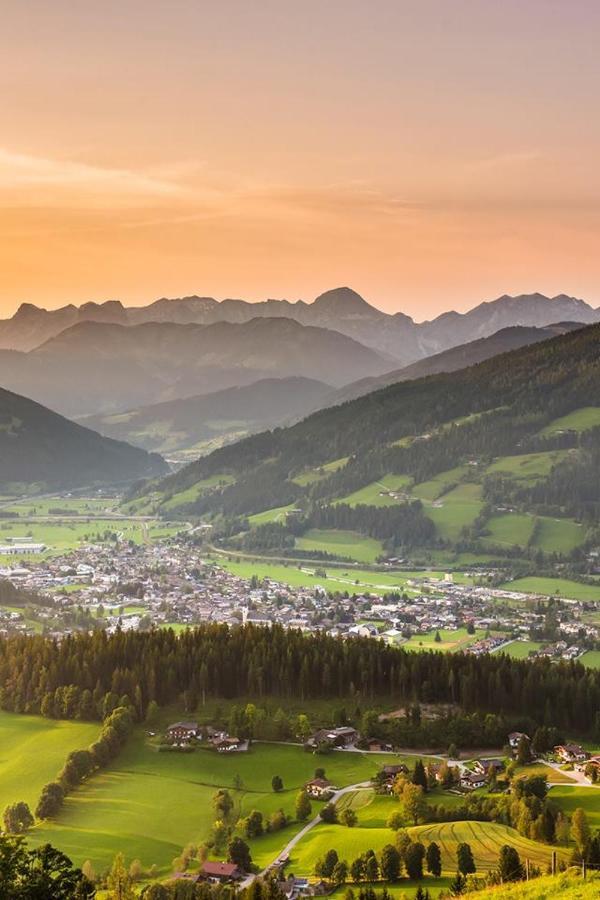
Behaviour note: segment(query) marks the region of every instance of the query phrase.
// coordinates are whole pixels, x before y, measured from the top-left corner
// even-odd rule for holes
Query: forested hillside
[[[254,548],[290,547],[294,537],[311,528],[351,529],[383,540],[387,550],[418,546],[459,546],[476,549],[484,547],[511,554],[517,544],[522,552],[573,555],[596,541],[600,507],[600,414],[593,404],[600,393],[600,326],[591,326],[495,358],[463,370],[394,385],[334,408],[320,411],[292,427],[263,433],[217,451],[144,491],[146,497],[169,498],[170,510],[179,503],[186,514],[238,519],[238,526],[228,526],[229,535],[248,527],[244,519],[267,509],[285,510],[284,520],[255,524],[248,538]],[[523,535],[514,540],[503,533],[518,525]]]

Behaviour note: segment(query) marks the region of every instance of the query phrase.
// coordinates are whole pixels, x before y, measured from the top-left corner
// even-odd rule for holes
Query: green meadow
[[[551,435],[566,430],[581,432],[600,426],[600,407],[585,407],[574,411],[563,417],[556,419],[543,429],[541,435]]]
[[[435,523],[438,534],[445,540],[456,541],[460,538],[462,529],[471,525],[480,513],[483,506],[481,495],[482,489],[480,485],[472,483],[462,483],[441,496],[437,501],[441,506],[426,507],[426,515]]]
[[[296,547],[301,550],[325,552],[336,556],[349,558],[364,563],[373,563],[384,552],[381,542],[352,531],[334,530],[309,529],[300,537],[296,539]]]
[[[493,652],[501,652],[515,659],[527,659],[530,653],[539,649],[543,646],[542,642],[515,640],[501,649]]]
[[[545,577],[529,576],[505,583],[499,586],[505,590],[528,593],[537,593],[548,596],[559,596],[570,599],[581,600],[600,601],[600,581],[597,586],[584,584],[566,579]]]
[[[11,802],[23,800],[34,810],[42,788],[48,782],[53,780],[62,767],[67,756],[72,750],[85,748],[95,740],[99,732],[99,724],[46,719],[38,716],[28,716],[0,711],[0,811]]]
[[[378,507],[393,506],[400,502],[389,495],[389,491],[407,491],[411,484],[410,476],[389,474],[382,477],[382,479],[374,482],[350,494],[335,501],[335,503],[356,506],[362,504]]]
[[[555,450],[543,452],[510,456],[500,457],[486,469],[488,474],[499,474],[506,475],[519,480],[534,481],[548,476],[555,465],[566,458],[570,451],[566,450]]]

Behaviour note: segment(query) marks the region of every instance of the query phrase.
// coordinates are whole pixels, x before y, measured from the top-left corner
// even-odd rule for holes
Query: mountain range
[[[336,331],[302,325],[291,319],[256,319],[241,324],[218,322],[211,325],[156,323],[129,326],[88,321],[72,326],[28,353],[11,350],[0,350],[0,383],[68,416],[77,417],[110,413],[158,402],[240,386],[266,378],[308,377],[337,387],[367,375],[380,374],[394,366],[392,360]]]
[[[0,484],[4,486],[16,483],[30,483],[53,488],[87,486],[104,483],[119,483],[166,474],[168,467],[159,455],[151,454],[122,442],[103,437],[91,430],[68,420],[33,401],[0,388]]]
[[[30,351],[68,328],[86,322],[93,322],[131,326],[151,322],[210,325],[219,322],[242,324],[256,318],[280,318],[291,319],[303,325],[332,329],[394,359],[397,366],[405,365],[454,346],[488,336],[510,325],[541,327],[560,321],[573,321],[589,324],[600,320],[600,312],[582,300],[562,294],[552,298],[537,293],[514,296],[504,295],[495,300],[482,303],[465,313],[446,312],[432,320],[418,323],[403,313],[388,314],[370,304],[351,288],[341,287],[324,292],[311,303],[303,301],[269,300],[253,303],[235,299],[218,301],[213,298],[194,296],[172,299],[162,298],[144,307],[126,307],[119,301],[70,305],[49,311],[27,303],[22,304],[12,318],[0,321],[0,348]]]

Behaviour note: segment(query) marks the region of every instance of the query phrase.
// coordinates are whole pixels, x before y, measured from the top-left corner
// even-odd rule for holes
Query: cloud
[[[102,205],[121,199],[131,202],[150,199],[154,201],[164,198],[173,198],[181,193],[183,187],[175,180],[146,172],[117,168],[103,167],[75,161],[54,159],[27,155],[0,148],[0,179],[1,203],[6,204],[44,205],[49,202],[64,202],[77,205],[89,203]]]

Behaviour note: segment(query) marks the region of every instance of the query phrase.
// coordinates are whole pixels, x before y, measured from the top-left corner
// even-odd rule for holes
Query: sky
[[[131,306],[189,294],[262,300],[268,297],[309,300],[331,287],[349,285],[382,310],[401,310],[421,321],[450,308],[464,310],[505,293],[568,293],[600,306],[600,4],[595,0],[302,0],[162,0],[78,0],[7,0],[3,3],[0,77],[0,316],[10,316],[23,300],[52,308],[71,303],[120,299]]]

